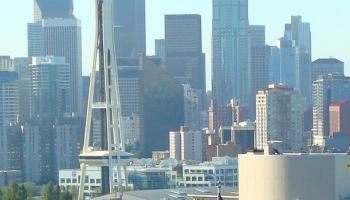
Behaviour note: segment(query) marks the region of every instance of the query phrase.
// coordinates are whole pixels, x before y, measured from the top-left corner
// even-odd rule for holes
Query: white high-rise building
[[[14,72],[2,71],[0,73],[0,126],[6,126],[17,122],[18,121],[19,109],[19,97],[18,78],[17,73]]]
[[[263,149],[264,145],[270,142],[280,142],[279,146],[280,150],[300,150],[302,147],[303,118],[304,104],[305,100],[297,91],[284,85],[274,85],[270,85],[266,91],[259,91],[256,97],[256,147],[259,149]]]
[[[179,160],[186,160],[203,161],[206,145],[204,145],[205,143],[205,136],[202,132],[198,131],[189,131],[187,127],[181,127],[179,132],[169,132],[169,141],[170,153],[170,157]]]

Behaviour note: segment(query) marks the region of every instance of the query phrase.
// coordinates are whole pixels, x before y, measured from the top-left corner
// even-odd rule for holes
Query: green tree
[[[60,190],[58,186],[56,186],[51,182],[50,182],[44,186],[43,193],[44,200],[59,200],[60,196]]]
[[[11,183],[9,186],[5,187],[3,193],[4,191],[3,198],[1,199],[6,200],[23,200],[21,199],[20,199],[19,192],[19,188],[18,184],[14,183]]]
[[[34,196],[35,186],[33,183],[24,183],[23,186],[24,186],[27,193],[27,198],[30,198]]]
[[[60,196],[60,200],[73,200],[73,196],[70,192],[66,191],[62,192],[61,192]]]
[[[1,187],[0,190],[0,200],[2,200],[3,194]]]

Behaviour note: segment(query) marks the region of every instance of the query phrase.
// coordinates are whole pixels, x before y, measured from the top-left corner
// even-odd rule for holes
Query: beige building
[[[257,154],[249,153],[245,155],[239,155],[239,199],[242,200],[344,200],[350,197],[350,154],[285,154],[281,155]]]
[[[305,101],[298,91],[285,85],[281,85],[271,84],[266,91],[259,91],[256,97],[256,140],[255,140],[257,149],[263,149],[264,144],[274,141],[281,141],[278,148],[281,150],[292,150],[299,151],[302,147],[303,116],[303,114]]]

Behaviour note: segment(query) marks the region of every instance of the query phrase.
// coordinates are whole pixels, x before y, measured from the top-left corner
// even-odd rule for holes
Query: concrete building
[[[286,199],[295,200],[299,199],[316,200],[343,200],[350,197],[350,156],[347,154],[283,154],[279,155],[250,153],[243,155],[239,155],[238,159],[239,177],[239,200],[277,200]]]
[[[32,118],[38,117],[42,117],[53,120],[57,118],[60,118],[67,114],[69,115],[72,111],[70,102],[71,96],[74,91],[71,90],[70,79],[70,71],[69,66],[66,62],[65,58],[61,57],[55,57],[50,56],[46,57],[33,57],[32,63],[29,67],[30,71],[30,113]]]
[[[143,77],[142,64],[139,58],[117,58],[118,66],[118,72],[119,86],[121,105],[121,109],[122,115],[124,136],[126,144],[130,144],[131,145],[135,144],[141,140],[143,136],[144,119],[143,104],[143,93],[144,89],[143,84]]]
[[[13,58],[12,60],[10,56],[0,56],[0,71],[14,71],[14,67]]]
[[[165,51],[165,39],[156,39],[155,42],[155,56],[161,58],[162,62],[165,62],[165,56],[166,58]]]
[[[237,190],[238,188],[238,168],[237,159],[228,157],[216,157],[210,162],[205,162],[198,165],[183,165],[183,179],[180,183],[181,186],[188,187],[211,187],[216,186],[217,182],[220,181],[222,185],[232,187]]]
[[[146,38],[145,15],[145,0],[116,0],[114,4],[113,10],[113,14],[115,26],[114,29],[116,38],[113,40],[116,42],[115,46],[116,48],[117,58],[126,57],[131,57],[138,56],[138,54],[146,55]]]
[[[72,113],[82,115],[82,76],[82,64],[81,29],[81,24],[80,20],[74,17],[60,18],[52,18],[44,18],[40,21],[28,24],[28,57],[43,57],[47,56],[64,57],[69,68],[69,79],[72,92],[68,103],[71,109]],[[60,11],[59,7],[50,7],[56,4],[48,4],[46,1],[45,5],[51,9],[48,8],[48,13],[55,11],[59,12]],[[56,3],[60,4],[58,1]]]
[[[329,137],[330,133],[329,120],[329,106],[332,102],[350,100],[350,78],[340,75],[328,75],[323,77],[313,82],[313,127],[312,131],[313,137],[313,145],[320,146],[324,146],[324,139]]]
[[[255,148],[255,134],[256,130],[255,126],[256,125],[251,122],[247,121],[248,122],[235,123],[233,127],[232,126],[232,130],[231,134],[232,134],[231,138],[232,142],[240,147],[240,152],[244,154],[245,153]]]
[[[205,134],[199,131],[191,131],[186,127],[181,127],[179,132],[169,132],[169,141],[170,157],[179,160],[186,160],[201,161],[205,160],[205,153],[206,145]]]
[[[341,61],[335,58],[321,58],[312,62],[312,81],[316,81],[321,76],[332,74],[336,75],[336,74],[340,75],[344,75],[344,62]]]
[[[79,168],[79,155],[82,148],[83,135],[85,122],[84,118],[75,118],[63,118],[55,121],[55,127],[55,153],[54,155],[56,160],[55,163],[57,170],[64,169],[70,169]]]
[[[249,50],[250,52],[249,39],[248,0],[214,0],[213,3],[212,40],[213,56],[212,60],[213,66],[212,84],[213,96],[214,101],[220,106],[224,106],[232,99],[237,99],[240,105],[245,106],[250,106],[253,101],[251,97],[251,73]]]
[[[166,60],[165,67],[167,72],[180,84],[189,84],[191,88],[200,91],[199,96],[202,102],[204,101],[204,95],[206,90],[205,65],[205,56],[202,51],[202,35],[201,16],[192,14],[182,15],[165,15],[165,50]]]
[[[10,126],[6,126],[0,127],[0,171],[3,170],[7,171],[8,170],[22,170],[22,145],[22,136],[21,127],[17,125],[14,125]]]
[[[259,149],[263,149],[264,145],[272,141],[280,141],[280,150],[290,150],[299,151],[303,146],[302,136],[303,134],[303,121],[304,101],[299,92],[284,85],[277,85],[271,84],[267,90],[263,91],[259,91],[256,97],[256,147]]]
[[[34,119],[26,122],[23,126],[23,165],[24,181],[29,182],[40,184],[55,180],[57,173],[55,166],[55,159],[54,155],[55,150],[54,146],[55,136],[54,130],[51,122],[45,119]]]
[[[19,94],[19,121],[21,122],[26,120],[29,119],[30,115],[30,101],[27,100],[30,99],[30,75],[29,66],[31,63],[32,59],[28,57],[16,57],[18,58],[14,58],[14,68],[17,74],[18,74]]]
[[[330,132],[329,132],[331,137],[335,135],[335,134],[342,133],[348,136],[349,141],[350,139],[350,125],[349,121],[350,117],[350,101],[342,101],[338,102],[334,102],[330,104],[329,109],[329,124]]]
[[[231,127],[235,122],[240,123],[238,122],[243,122],[247,120],[249,116],[247,115],[249,114],[248,107],[243,106],[239,105],[237,101],[231,100],[229,103],[224,106],[220,106],[213,101],[211,101],[211,102],[208,113],[209,117],[209,126],[208,124],[209,131],[213,132],[217,132],[220,126],[221,127]]]
[[[20,101],[19,97],[19,87],[18,76],[16,72],[1,71],[0,74],[0,127],[1,127],[13,124],[17,122],[18,121],[20,105],[19,106]]]
[[[268,46],[267,49],[268,59],[269,77],[269,84],[276,84],[281,82],[280,78],[281,70],[281,64],[280,57],[281,59],[280,51],[279,47],[275,46]]]
[[[189,84],[185,84],[183,85],[184,91],[184,115],[185,120],[184,125],[190,129],[188,130],[195,131],[199,131],[201,128],[201,113],[203,105],[202,99],[201,96],[202,92],[199,90],[193,89]]]
[[[269,79],[268,54],[265,38],[265,26],[261,25],[251,25],[249,26],[250,48],[250,53],[251,71],[252,91],[252,95],[255,95],[258,91],[266,89],[268,87]],[[252,101],[253,105],[254,103],[253,108],[255,107],[255,103],[253,102]],[[254,111],[255,109],[251,110]]]

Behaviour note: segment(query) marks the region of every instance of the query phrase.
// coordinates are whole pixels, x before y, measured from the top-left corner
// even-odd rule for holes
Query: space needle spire
[[[121,122],[121,110],[118,81],[116,54],[115,50],[113,32],[113,15],[112,10],[113,4],[113,0],[94,0],[96,4],[96,34],[92,68],[89,91],[86,121],[83,148],[82,152],[79,156],[82,174],[81,174],[78,200],[84,200],[87,195],[84,190],[85,182],[86,170],[88,166],[101,168],[101,184],[102,182],[101,194],[108,194],[112,192],[115,187],[128,186],[127,179],[126,166],[131,160],[132,154],[125,152]],[[92,120],[95,113],[99,114],[99,118],[101,123],[101,144],[99,148],[93,147],[92,134]],[[116,169],[117,174],[114,176],[113,169]],[[98,78],[100,84],[96,84]],[[100,85],[97,89],[95,85]],[[100,98],[97,100],[96,96]]]

